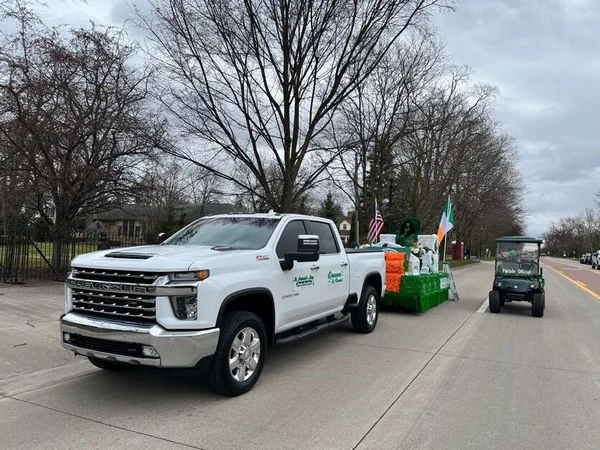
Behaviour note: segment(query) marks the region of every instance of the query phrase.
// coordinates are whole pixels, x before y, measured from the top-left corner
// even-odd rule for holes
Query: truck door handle
[[[314,265],[309,269],[314,270],[318,270],[320,267],[321,266],[315,265]]]
[[[348,266],[348,262],[343,262],[342,261],[341,266],[344,267]]]

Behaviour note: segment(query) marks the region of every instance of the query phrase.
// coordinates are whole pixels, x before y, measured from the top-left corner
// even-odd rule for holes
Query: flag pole
[[[444,236],[444,244],[443,257],[443,261],[441,262],[445,263],[446,259],[447,248],[446,243],[447,245],[447,238],[448,237]]]

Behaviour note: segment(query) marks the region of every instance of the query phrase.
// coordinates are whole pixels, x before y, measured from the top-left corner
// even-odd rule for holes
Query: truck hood
[[[174,245],[154,245],[146,246],[113,249],[84,254],[73,259],[72,267],[99,269],[125,270],[167,272],[184,272],[190,270],[198,270],[208,268],[203,266],[216,262],[214,260],[230,257],[234,254],[246,253],[250,250],[216,250],[212,247],[199,246],[193,245],[188,246]]]

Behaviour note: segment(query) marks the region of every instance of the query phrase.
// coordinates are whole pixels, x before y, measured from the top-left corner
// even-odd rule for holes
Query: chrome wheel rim
[[[251,378],[257,369],[260,360],[261,348],[261,343],[259,335],[257,331],[249,326],[239,331],[233,341],[229,354],[229,362],[230,372],[233,378],[239,382],[244,382]]]
[[[370,295],[367,301],[366,310],[366,315],[367,323],[371,326],[374,324],[377,316],[377,303],[376,299],[374,295]]]

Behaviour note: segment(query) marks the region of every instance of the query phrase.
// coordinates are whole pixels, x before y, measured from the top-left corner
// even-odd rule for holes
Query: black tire
[[[380,301],[379,294],[375,288],[371,286],[364,286],[357,309],[351,313],[351,319],[354,330],[361,333],[371,333],[375,328],[378,322]]]
[[[545,293],[542,293],[543,301],[543,307],[545,311]]]
[[[129,371],[134,369],[138,367],[129,364],[112,361],[105,360],[100,358],[88,357],[88,360],[95,366],[99,368],[104,370],[115,371]]]
[[[267,336],[264,324],[256,314],[245,311],[234,311],[225,316],[222,323],[219,341],[216,352],[213,356],[208,375],[208,383],[211,390],[215,393],[232,397],[243,394],[252,389],[257,382],[261,374],[266,356],[267,345]],[[256,361],[255,369],[248,379],[242,380],[236,379],[230,368],[230,356],[234,351],[233,345],[236,338],[246,329],[251,329],[251,339],[258,338],[260,351],[257,362],[252,355],[249,355],[247,361]],[[233,369],[244,378],[248,373],[249,365]]]
[[[535,293],[533,296],[532,301],[532,316],[537,317],[543,317],[544,313],[545,305],[545,298],[543,294],[539,293]]]
[[[501,297],[499,292],[494,290],[492,290],[489,294],[489,308],[491,313],[500,313],[501,311]]]

